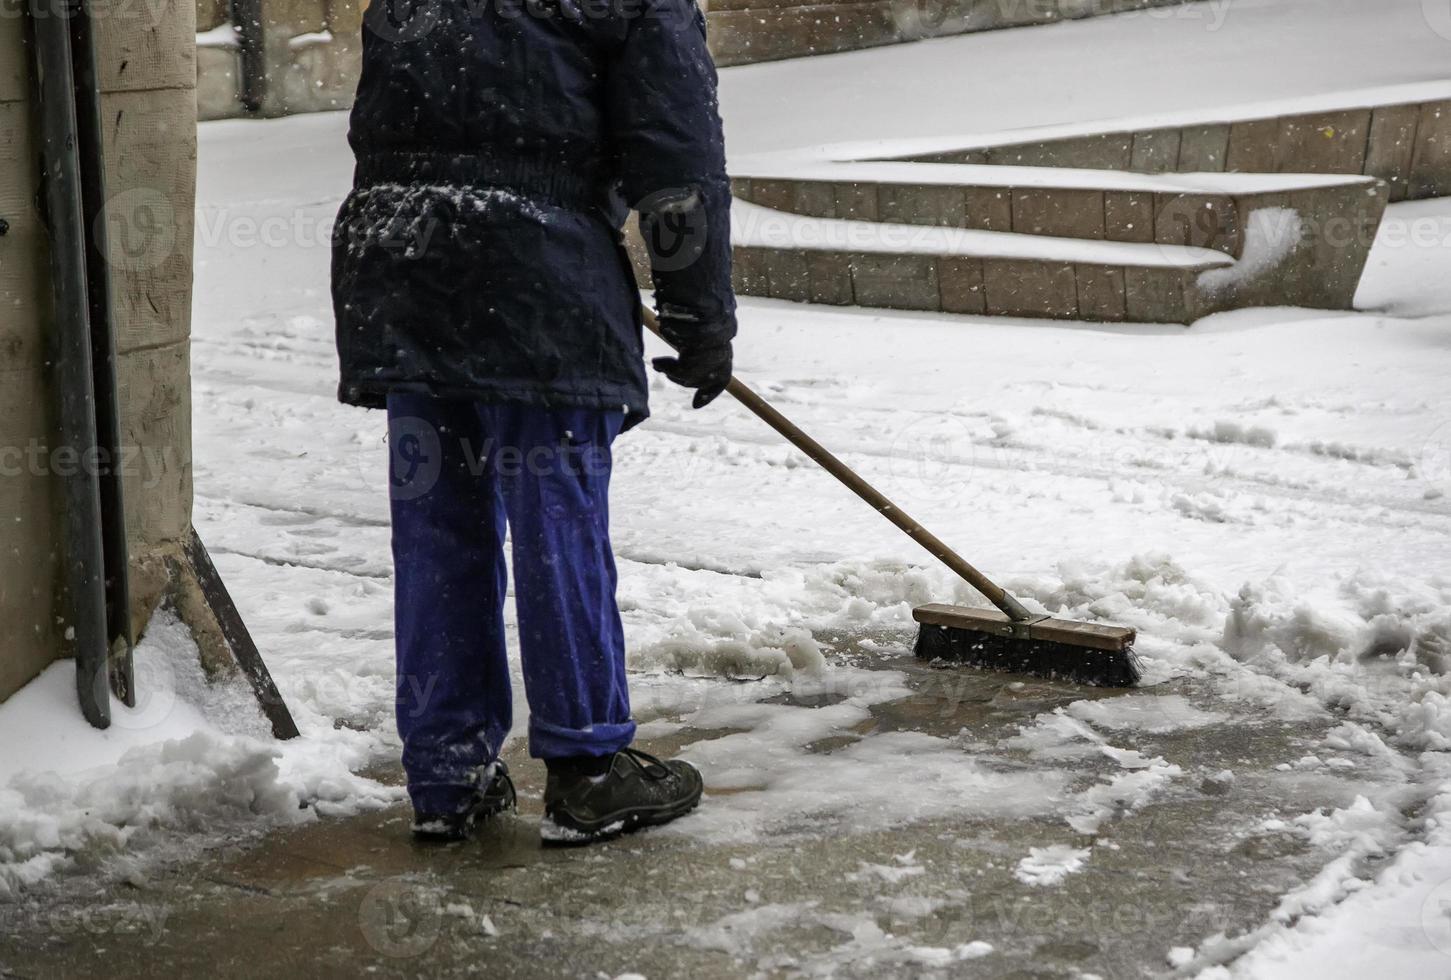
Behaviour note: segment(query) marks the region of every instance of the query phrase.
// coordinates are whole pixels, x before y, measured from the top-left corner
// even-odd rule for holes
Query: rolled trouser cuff
[[[531,756],[542,759],[610,755],[623,749],[633,741],[636,731],[636,725],[633,719],[622,723],[593,725],[583,729],[574,729],[556,726],[531,718],[529,725],[529,746]]]

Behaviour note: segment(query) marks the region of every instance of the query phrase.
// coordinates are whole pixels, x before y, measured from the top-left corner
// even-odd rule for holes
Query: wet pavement
[[[424,847],[410,842],[406,807],[317,822],[216,848],[198,858],[99,887],[71,877],[52,890],[5,908],[0,973],[22,977],[202,975],[585,977],[768,977],[813,976],[1134,977],[1171,973],[1167,952],[1217,933],[1241,934],[1264,924],[1283,894],[1312,877],[1331,856],[1293,836],[1259,830],[1265,819],[1348,802],[1376,773],[1304,774],[1289,766],[1319,744],[1330,720],[1286,724],[1239,711],[1226,723],[1192,729],[1152,724],[1115,734],[1114,746],[1178,765],[1183,773],[1149,800],[1108,800],[1109,817],[1097,839],[1069,830],[1061,814],[1005,819],[964,812],[892,829],[858,830],[839,817],[750,844],[706,844],[685,833],[653,831],[584,850],[542,850],[536,837],[544,768],[523,757],[510,759],[520,791],[519,814],[496,820],[468,845]],[[871,720],[808,746],[824,756],[889,731],[920,731],[951,737],[993,769],[1070,777],[1076,789],[1103,783],[1123,768],[1095,752],[1067,761],[1005,743],[1034,717],[1083,698],[1112,699],[1134,695],[932,667],[907,658],[884,659],[857,651],[857,666],[905,671],[912,695],[872,707]],[[1057,884],[1032,886],[1013,874],[1030,847],[1092,847],[1092,860]],[[1187,682],[1170,682],[1147,692],[1212,711],[1217,702]],[[682,728],[642,747],[663,754],[726,733]],[[812,710],[838,700],[829,694],[798,698],[775,689],[770,697]],[[704,808],[725,794],[709,788]],[[902,794],[933,791],[907,783]]]

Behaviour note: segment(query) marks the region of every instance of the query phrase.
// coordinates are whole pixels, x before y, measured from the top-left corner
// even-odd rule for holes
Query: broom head
[[[1132,647],[1137,633],[1131,628],[1043,617],[1024,623],[1015,622],[1000,611],[933,603],[915,608],[914,617],[920,625],[915,651],[919,657],[966,663],[994,670],[1028,674],[1106,687],[1133,687],[1142,674]]]

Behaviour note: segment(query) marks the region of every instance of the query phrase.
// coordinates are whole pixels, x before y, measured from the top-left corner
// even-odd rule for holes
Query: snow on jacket
[[[735,304],[730,280],[729,195],[713,65],[706,48],[704,19],[692,0],[374,0],[365,21],[362,72],[348,137],[357,159],[353,189],[340,210],[333,246],[333,294],[341,369],[340,400],[380,408],[392,389],[496,401],[625,409],[632,425],[648,413],[637,291],[619,233],[630,206],[653,214],[658,203],[691,209],[688,261],[658,261],[654,270],[657,303],[675,330],[715,339],[733,337]]]

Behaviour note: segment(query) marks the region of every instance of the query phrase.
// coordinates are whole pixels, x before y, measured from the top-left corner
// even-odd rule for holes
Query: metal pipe
[[[77,150],[78,135],[68,5],[28,0],[34,28],[34,57],[41,135],[45,214],[49,233],[56,327],[53,343],[53,385],[58,394],[60,444],[52,458],[63,481],[64,525],[63,574],[68,608],[65,635],[76,660],[78,697],[84,717],[97,729],[110,726],[104,566],[99,481],[95,470],[96,430],[80,166]]]
[[[124,502],[120,410],[116,366],[113,287],[106,215],[107,189],[101,106],[91,5],[95,0],[78,0],[70,24],[78,135],[83,218],[86,233],[86,259],[95,410],[98,444],[99,479],[111,692],[129,706],[136,704],[132,658],[133,642],[130,618],[129,561]]]
[[[261,0],[230,0],[228,7],[229,18],[237,34],[240,48],[240,74],[239,99],[247,112],[258,113],[262,110],[267,94],[267,67],[265,55],[265,33]]]

